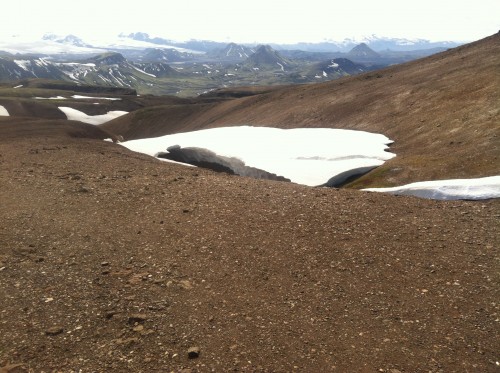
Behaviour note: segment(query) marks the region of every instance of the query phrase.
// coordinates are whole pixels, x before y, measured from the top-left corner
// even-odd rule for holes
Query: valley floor
[[[496,200],[475,202],[442,202],[356,191],[305,187],[287,183],[241,178],[162,162],[104,141],[69,137],[59,133],[31,136],[29,124],[0,128],[0,304],[0,372],[77,371],[168,371],[201,372],[211,371],[390,372],[492,372],[498,370],[500,345],[498,336],[499,288],[500,202]],[[196,356],[188,357],[188,351],[196,346]]]

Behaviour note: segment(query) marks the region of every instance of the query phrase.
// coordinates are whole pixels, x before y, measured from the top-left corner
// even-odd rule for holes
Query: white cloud
[[[473,2],[461,2],[446,0],[395,1],[391,0],[345,2],[316,0],[304,2],[257,0],[246,2],[230,0],[195,0],[175,1],[151,0],[143,4],[136,3],[132,8],[121,1],[86,0],[73,6],[71,2],[57,0],[19,2],[9,1],[2,5],[2,13],[9,16],[3,18],[0,28],[0,36],[28,32],[39,34],[50,32],[61,34],[73,33],[82,37],[90,36],[115,35],[121,32],[143,31],[154,35],[178,40],[191,38],[246,42],[282,42],[317,41],[326,39],[341,40],[347,37],[360,37],[375,34],[382,36],[422,38],[433,40],[475,40],[497,32],[499,28],[500,1],[494,0],[477,0]]]

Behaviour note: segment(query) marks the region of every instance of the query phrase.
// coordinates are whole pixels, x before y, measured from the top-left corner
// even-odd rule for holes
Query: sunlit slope
[[[275,126],[283,128],[306,127],[325,127],[355,129],[381,133],[395,141],[390,150],[398,156],[356,182],[358,187],[379,186],[391,186],[423,180],[491,176],[499,173],[500,135],[500,34],[482,40],[416,61],[357,76],[320,84],[286,87],[262,94],[205,105],[183,105],[167,106],[143,113],[139,111],[106,124],[105,128],[128,139],[146,137],[152,133],[158,135],[210,127],[245,124]],[[148,117],[154,118],[149,124]]]

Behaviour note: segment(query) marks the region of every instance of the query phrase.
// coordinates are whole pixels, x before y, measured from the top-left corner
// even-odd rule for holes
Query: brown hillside
[[[4,118],[0,124],[0,368],[1,372],[281,372],[497,372],[498,364],[499,275],[497,261],[500,245],[500,201],[441,202],[347,190],[311,188],[286,183],[248,179],[170,164],[130,151],[118,145],[93,139],[95,126],[81,125],[79,139],[55,121],[24,122],[19,118]],[[189,358],[188,351],[197,346],[198,357]]]
[[[153,117],[162,119],[149,122],[142,117],[142,121],[137,120],[139,112],[105,124],[104,128],[130,139],[216,126],[245,124],[277,126],[285,128],[300,127],[326,127],[354,129],[382,133],[395,141],[392,150],[398,156],[357,182],[358,186],[396,185],[422,180],[489,176],[499,174],[500,136],[500,33],[482,40],[419,60],[378,71],[321,84],[288,87],[270,92],[209,105],[160,107]]]

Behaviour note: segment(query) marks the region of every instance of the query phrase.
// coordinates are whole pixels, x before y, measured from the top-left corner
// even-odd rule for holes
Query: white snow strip
[[[156,78],[156,75],[151,74],[144,71],[132,65],[129,66],[131,66],[136,70],[142,73],[152,77]]]
[[[456,179],[446,180],[426,181],[413,183],[397,187],[387,188],[369,188],[363,190],[374,192],[384,192],[399,195],[409,195],[423,198],[441,200],[478,200],[485,199],[500,198],[500,176],[493,176],[484,178],[468,179]]]
[[[19,85],[12,88],[17,89],[23,87],[23,85]]]
[[[69,107],[59,107],[60,110],[66,114],[68,120],[73,120],[82,122],[96,125],[104,123],[123,115],[128,114],[128,112],[124,111],[109,111],[108,113],[100,115],[88,115],[83,112]]]
[[[284,67],[281,63],[277,62],[276,62],[280,67],[282,71],[286,71],[284,69]]]
[[[33,97],[34,99],[43,100],[65,100],[66,98],[62,96],[56,96],[54,97]]]
[[[0,116],[10,116],[7,110],[4,106],[0,105]]]
[[[99,97],[83,96],[81,95],[72,95],[71,97],[75,99],[90,99],[107,100],[121,100],[121,98],[117,98]]]
[[[239,126],[241,127],[224,127],[170,135],[154,138],[127,141],[121,144],[129,149],[154,156],[172,146],[205,148],[221,156],[240,158],[247,166],[254,167],[285,177],[296,183],[314,186],[325,184],[330,178],[346,171],[362,167],[378,166],[396,155],[385,151],[392,141],[383,135],[360,131],[318,128],[283,129],[264,127]]]
[[[60,65],[75,66],[93,67],[96,67],[96,64],[94,63],[81,63],[71,62],[69,63],[60,63]]]

